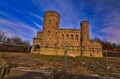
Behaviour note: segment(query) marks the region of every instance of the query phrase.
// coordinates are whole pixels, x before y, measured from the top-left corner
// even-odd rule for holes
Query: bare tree
[[[4,31],[0,30],[0,51],[20,51],[18,52],[28,51],[28,46],[30,48],[31,47],[28,41],[24,40],[17,36],[9,37],[7,37],[6,33]]]
[[[6,38],[6,33],[2,30],[0,28],[0,44],[4,44],[6,42],[7,36]]]
[[[120,44],[113,43],[109,41],[105,40],[101,40],[100,38],[96,37],[90,40],[92,41],[96,41],[101,43],[103,47],[103,50],[111,50],[118,49],[119,51],[120,47]]]

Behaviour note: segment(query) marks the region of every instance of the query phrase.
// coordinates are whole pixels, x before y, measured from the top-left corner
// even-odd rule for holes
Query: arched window
[[[73,50],[73,46],[70,46],[70,50]]]
[[[49,43],[46,43],[46,46],[44,47],[48,48],[49,47]]]
[[[34,51],[38,51],[36,50],[40,49],[40,45],[35,45],[34,47]]]
[[[57,32],[55,32],[55,37],[57,37]]]
[[[69,39],[69,35],[67,33],[66,38]]]
[[[74,49],[77,50],[78,50],[78,46],[75,46]]]
[[[47,34],[50,35],[50,31],[48,31]]]
[[[48,20],[48,23],[51,24],[51,20]]]
[[[56,27],[58,24],[58,22],[56,22]]]
[[[57,44],[54,44],[54,46],[57,46]]]
[[[84,47],[83,45],[82,50],[85,50],[85,46]]]
[[[66,46],[66,49],[69,49],[69,46]]]
[[[76,34],[75,39],[78,40],[78,35],[77,36]]]
[[[63,33],[61,38],[64,39],[64,35]]]
[[[74,39],[72,34],[71,37],[72,41]]]

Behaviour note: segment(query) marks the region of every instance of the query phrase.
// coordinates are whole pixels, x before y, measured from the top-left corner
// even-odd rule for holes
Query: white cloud
[[[21,36],[21,37],[31,37],[32,39],[33,35],[35,35],[35,33],[36,33],[37,29],[34,28],[31,26],[21,22],[17,22],[17,21],[11,21],[12,20],[0,19],[0,26],[3,30],[7,30],[8,33],[10,33],[10,35],[12,35],[12,36],[15,35],[16,36],[17,35],[17,36]],[[9,35],[9,34],[8,35]]]
[[[1,11],[0,14],[1,15],[13,20],[15,19],[15,18],[6,13],[5,13]]]
[[[120,26],[114,27],[115,26],[111,26],[107,27],[103,29],[101,29],[101,32],[105,33],[107,35],[104,37],[107,41],[108,40],[115,43],[120,43],[120,39],[119,41],[120,37]]]
[[[61,27],[65,27],[69,26],[71,28],[78,28],[79,27],[79,23],[76,21],[80,21],[80,20],[77,16],[74,11],[75,6],[73,5],[71,1],[65,0],[55,0],[51,1],[49,0],[45,1],[43,0],[37,1],[39,0],[33,0],[33,3],[38,6],[45,11],[50,10],[54,10],[60,13],[60,25]]]
[[[39,15],[29,12],[28,12],[30,15],[39,19],[42,21],[43,21],[43,17],[42,17]]]
[[[43,29],[41,25],[35,22],[34,23],[35,25],[42,30]]]

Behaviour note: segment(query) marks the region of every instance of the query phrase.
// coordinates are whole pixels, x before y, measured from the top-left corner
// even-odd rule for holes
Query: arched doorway
[[[34,47],[34,51],[39,53],[40,51],[40,45],[35,45]]]

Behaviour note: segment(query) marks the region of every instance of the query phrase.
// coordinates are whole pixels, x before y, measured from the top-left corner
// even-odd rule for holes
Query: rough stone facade
[[[33,45],[31,51],[31,53],[36,53],[48,55],[64,55],[64,49],[67,49],[67,54],[70,55],[68,54],[73,54],[79,56],[87,56],[100,57],[104,56],[102,54],[102,45],[100,43],[96,42],[90,41],[89,32],[89,22],[87,21],[83,21],[80,23],[81,29],[63,29],[59,28],[60,20],[60,14],[58,12],[54,11],[47,11],[46,13],[45,11],[44,17],[43,30],[44,31],[40,32],[38,30],[36,38],[33,39]]]

